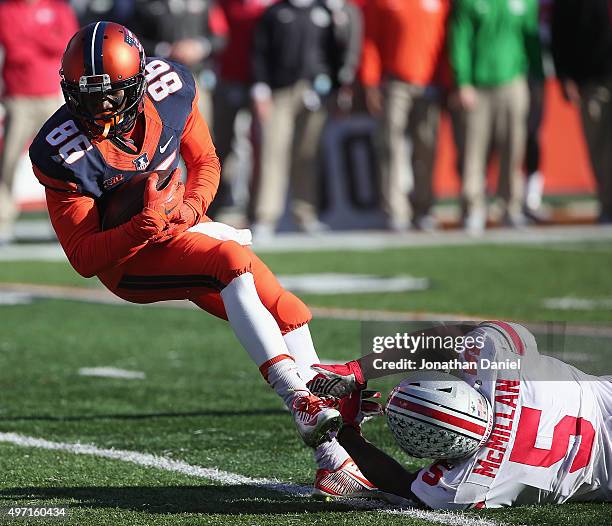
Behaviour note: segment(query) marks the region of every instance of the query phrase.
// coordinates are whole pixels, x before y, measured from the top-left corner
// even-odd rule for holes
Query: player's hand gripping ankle
[[[350,395],[352,392],[362,390],[366,387],[367,383],[364,378],[359,361],[351,361],[344,364],[330,365],[318,364],[314,364],[311,368],[319,373],[308,384],[309,389],[316,394],[329,395],[339,398]]]

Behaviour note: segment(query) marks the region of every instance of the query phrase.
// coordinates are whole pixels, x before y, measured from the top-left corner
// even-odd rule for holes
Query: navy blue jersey
[[[196,95],[196,86],[192,75],[184,66],[155,57],[147,59],[146,72],[147,85],[144,109],[146,124],[143,145],[139,154],[129,154],[121,150],[108,140],[92,144],[79,126],[78,121],[64,105],[45,123],[35,138],[29,150],[30,158],[33,164],[43,175],[37,174],[41,183],[47,187],[65,190],[68,183],[76,192],[93,197],[97,200],[105,196],[135,175],[146,171],[177,168],[179,161],[180,141]]]

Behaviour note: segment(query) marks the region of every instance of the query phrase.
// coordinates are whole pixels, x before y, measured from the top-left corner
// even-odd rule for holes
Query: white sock
[[[259,368],[265,378],[284,401],[290,409],[297,392],[298,397],[308,391],[305,382],[300,377],[295,363],[291,357],[276,321],[259,299],[252,273],[244,273],[231,281],[221,292],[228,319],[239,341]]]
[[[323,469],[334,470],[338,469],[350,456],[342,446],[338,442],[335,438],[331,441],[323,443],[316,448],[314,452],[314,458],[319,468]]]
[[[306,324],[284,335],[284,340],[291,356],[294,358],[298,371],[302,379],[306,382],[310,381],[317,373],[311,369],[311,364],[320,363],[309,329],[309,326]]]
[[[295,362],[292,357],[285,354],[278,356],[259,366],[263,377],[283,400],[290,410],[293,408],[293,402],[296,396],[303,396],[309,393],[305,384],[299,375]]]
[[[314,346],[314,345],[308,325],[306,324],[284,335],[284,339],[288,349],[295,362],[300,375],[304,382],[311,380],[317,373],[310,368],[314,363],[321,363]],[[314,450],[314,458],[319,468],[333,470],[337,469],[349,458],[349,454],[340,445],[335,438],[332,441],[323,443]]]

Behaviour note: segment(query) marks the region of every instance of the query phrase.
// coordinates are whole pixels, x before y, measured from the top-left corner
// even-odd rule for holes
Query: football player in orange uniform
[[[146,58],[137,37],[122,25],[100,21],[78,31],[70,41],[62,58],[61,85],[66,102],[44,125],[31,145],[30,155],[37,178],[45,186],[48,209],[55,232],[72,266],[84,277],[97,276],[108,289],[121,298],[136,303],[188,299],[206,311],[228,320],[239,340],[259,368],[263,376],[289,407],[304,443],[315,448],[315,456],[320,468],[317,478],[318,492],[342,495],[370,489],[368,482],[354,483],[363,477],[336,440],[326,440],[341,424],[340,414],[330,403],[312,394],[306,384],[311,378],[310,365],[319,362],[308,327],[311,315],[307,307],[294,295],[283,289],[272,273],[248,247],[251,233],[210,221],[205,214],[216,193],[221,170],[206,122],[198,111],[198,93],[192,76],[183,66],[158,58]],[[122,225],[102,231],[100,218],[115,190],[135,176],[150,171],[154,172],[147,181],[143,210]],[[156,171],[176,169],[169,183],[159,191]],[[187,167],[186,184],[182,184],[178,170],[179,154]],[[327,481],[334,481],[333,490],[326,486]]]

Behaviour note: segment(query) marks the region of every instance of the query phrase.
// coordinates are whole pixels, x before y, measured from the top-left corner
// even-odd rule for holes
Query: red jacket
[[[265,9],[279,0],[218,0],[219,7],[223,10],[229,30],[227,46],[222,52],[219,58],[220,72],[220,77],[225,80],[235,82],[248,83],[252,82],[252,72],[251,55],[255,26]]]
[[[78,30],[78,24],[72,9],[67,2],[59,0],[41,0],[30,2],[23,0],[8,0],[0,3],[0,46],[4,49],[5,57],[3,69],[4,96],[47,96],[58,95],[59,73],[62,55],[70,37]]]

